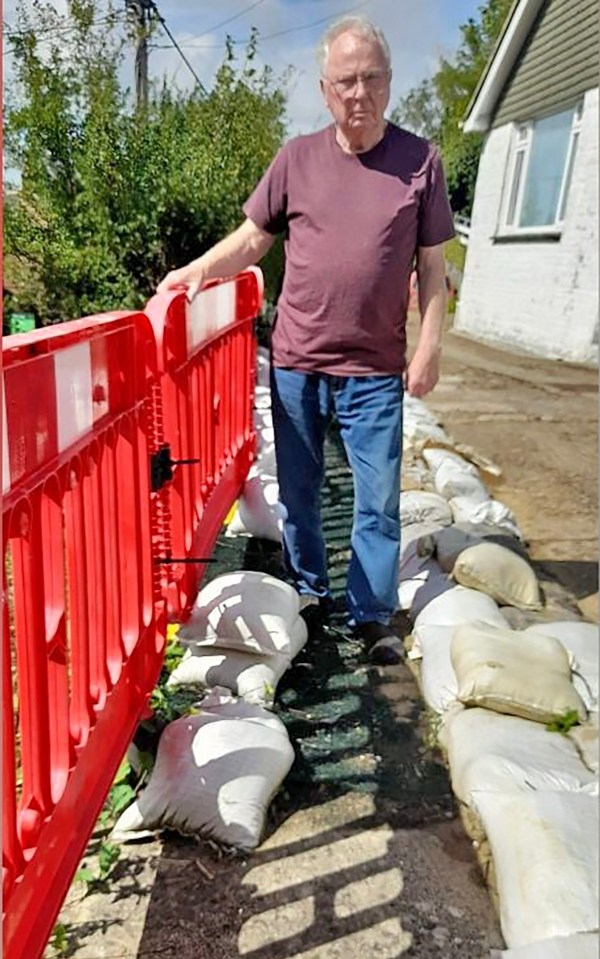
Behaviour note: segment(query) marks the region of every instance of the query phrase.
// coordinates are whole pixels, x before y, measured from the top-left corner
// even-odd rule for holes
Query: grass
[[[451,264],[462,273],[464,269],[466,254],[466,248],[456,237],[446,242],[444,250],[446,261]]]

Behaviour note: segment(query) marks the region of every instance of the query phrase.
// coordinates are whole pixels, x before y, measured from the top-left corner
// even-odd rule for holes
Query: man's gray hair
[[[329,27],[320,40],[317,49],[317,58],[322,76],[324,75],[331,44],[341,35],[348,32],[352,34],[375,42],[380,46],[388,68],[391,73],[391,55],[389,45],[382,31],[364,16],[345,16],[335,21]]]

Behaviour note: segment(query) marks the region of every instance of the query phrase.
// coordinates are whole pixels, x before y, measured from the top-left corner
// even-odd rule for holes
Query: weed
[[[557,718],[546,726],[547,731],[557,732],[565,736],[571,728],[579,723],[579,718],[577,710],[571,709],[565,712],[563,716]]]

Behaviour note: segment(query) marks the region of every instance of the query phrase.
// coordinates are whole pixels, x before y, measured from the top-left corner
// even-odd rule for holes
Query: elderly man
[[[283,533],[285,564],[306,605],[314,604],[325,615],[331,603],[320,512],[320,493],[324,469],[323,443],[329,415],[334,409],[353,475],[355,500],[351,558],[347,583],[348,623],[367,641],[377,662],[397,661],[399,646],[389,622],[396,609],[399,553],[399,504],[403,388],[414,396],[425,396],[437,383],[446,297],[443,245],[454,233],[440,158],[429,142],[400,129],[384,118],[390,92],[391,69],[388,43],[377,27],[361,17],[346,17],[331,26],[320,43],[321,91],[334,122],[320,132],[290,140],[279,152],[243,208],[246,218],[238,229],[192,263],[168,274],[158,287],[159,293],[185,283],[191,299],[207,279],[231,275],[262,259],[279,232],[285,234],[285,274],[272,335],[272,399],[280,496],[288,514]],[[406,315],[411,270],[416,261],[422,326],[414,355],[406,368]]]

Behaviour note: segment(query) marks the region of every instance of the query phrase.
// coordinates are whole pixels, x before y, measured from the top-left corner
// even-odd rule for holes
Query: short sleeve
[[[418,236],[417,241],[419,247],[435,246],[452,238],[455,234],[453,217],[448,198],[442,161],[437,150],[433,147],[428,165],[426,185],[421,200],[419,215]]]
[[[243,206],[243,213],[261,229],[273,235],[284,232],[287,225],[288,187],[288,160],[287,151],[284,146],[277,154],[253,192]]]

